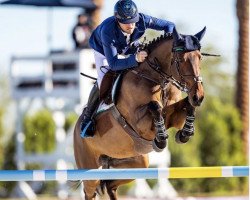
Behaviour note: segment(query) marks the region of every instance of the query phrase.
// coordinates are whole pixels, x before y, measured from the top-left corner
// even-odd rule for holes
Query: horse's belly
[[[131,138],[124,130],[121,126],[111,115],[107,113],[100,118],[99,119],[97,123],[97,130],[95,133],[94,137],[89,139],[89,141],[94,146],[92,147],[97,149],[100,154],[104,154],[110,157],[117,158],[124,158],[136,156],[140,155],[135,151],[134,145],[134,141]]]
[[[134,147],[134,143],[132,139],[126,134],[128,133],[125,133],[125,135],[123,130],[117,130],[117,128],[112,129],[108,133],[101,137],[100,138],[100,135],[95,136],[98,138],[99,142],[99,148],[98,148],[101,154],[104,154],[110,156],[108,157],[117,158],[121,158],[137,156],[139,154],[135,151]]]

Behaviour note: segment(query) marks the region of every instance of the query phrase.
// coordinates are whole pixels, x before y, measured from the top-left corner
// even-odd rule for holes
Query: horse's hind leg
[[[146,168],[149,166],[148,155],[143,155],[139,156],[130,158],[118,159],[112,158],[108,158],[108,163],[106,163],[107,168],[108,167],[117,168]],[[118,187],[121,185],[126,184],[132,181],[134,181],[130,179],[128,180],[112,180],[104,181],[102,182],[106,184],[107,192],[110,198],[110,200],[117,200],[117,196],[116,192]]]
[[[84,188],[85,200],[95,200],[97,188],[100,184],[100,181],[98,180],[85,180],[87,181],[83,181]],[[96,164],[95,157],[89,152],[88,151],[84,151],[84,156],[82,153],[81,156],[82,157],[88,158],[85,161],[81,162],[81,165],[77,165],[79,169],[96,169],[100,166]]]
[[[80,137],[80,127],[79,122],[80,124],[80,119],[79,119],[76,125],[74,132],[74,153],[75,159],[77,166],[78,169],[95,169],[99,168],[99,164],[98,160],[94,154],[89,148],[86,140],[82,140]],[[100,182],[101,181],[94,180],[90,180],[92,181],[83,181],[84,186],[85,200],[94,200],[96,195],[96,189]]]
[[[98,184],[99,186],[100,181],[84,181],[84,188],[85,200],[95,200],[96,198],[95,199],[96,195],[96,191]]]
[[[83,181],[84,187],[85,200],[95,200],[97,187],[100,185],[100,181],[98,180],[85,180],[87,181]],[[95,158],[89,151],[85,150],[84,152],[84,156],[82,153],[81,156],[82,157],[88,158],[82,162],[80,166],[78,164],[78,168],[81,169],[96,169],[100,166],[98,165],[97,164]]]

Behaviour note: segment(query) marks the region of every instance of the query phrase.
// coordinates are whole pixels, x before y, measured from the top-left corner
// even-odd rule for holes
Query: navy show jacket
[[[106,57],[110,68],[113,71],[119,70],[123,70],[129,68],[139,66],[135,58],[135,52],[129,51],[131,50],[126,51],[125,55],[130,55],[126,58],[122,59],[118,59],[118,54],[122,54],[124,50],[130,46],[126,43],[126,39],[119,26],[114,16],[112,16],[103,21],[94,31],[91,36],[89,42],[90,46],[96,51],[100,53]],[[175,25],[171,22],[153,17],[140,13],[139,14],[139,21],[136,23],[134,32],[130,35],[130,43],[131,43],[137,40],[145,33],[146,29],[152,29],[161,31],[165,31],[167,33],[172,32]]]

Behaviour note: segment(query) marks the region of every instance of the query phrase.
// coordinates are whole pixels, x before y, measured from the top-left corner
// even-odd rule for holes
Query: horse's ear
[[[173,35],[174,41],[177,41],[182,39],[182,37],[177,31],[175,27],[174,27],[173,31]]]
[[[194,35],[199,41],[202,39],[206,31],[206,25],[201,31]]]

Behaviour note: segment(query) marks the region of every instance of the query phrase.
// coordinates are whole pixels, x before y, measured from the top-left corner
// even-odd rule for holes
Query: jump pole
[[[170,179],[181,178],[207,178],[230,177],[245,177],[249,176],[249,166],[222,166],[218,167],[191,167],[169,168],[145,168],[123,169],[97,169],[65,170],[0,170],[0,181],[66,181],[70,180],[72,181],[83,180],[104,180],[127,179],[155,179],[166,178]]]

